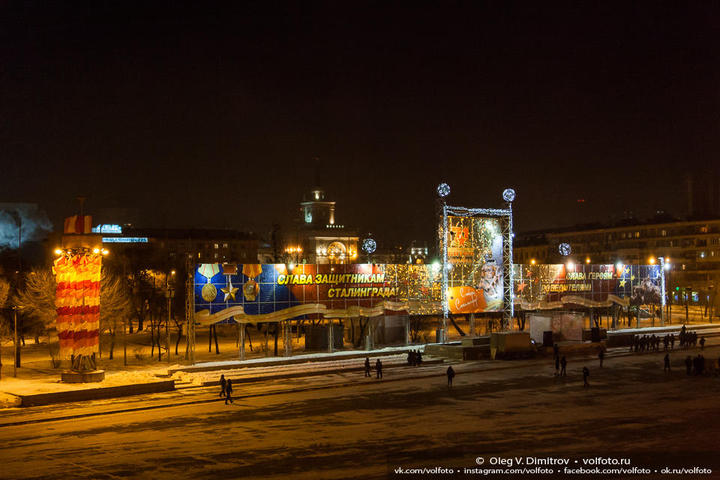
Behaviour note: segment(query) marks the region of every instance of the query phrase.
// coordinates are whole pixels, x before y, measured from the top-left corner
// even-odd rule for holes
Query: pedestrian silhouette
[[[664,358],[664,372],[671,371],[670,360],[669,354],[666,354]]]
[[[455,375],[455,372],[451,365],[449,366],[446,373],[447,375],[448,387],[452,387],[453,379]]]
[[[560,375],[562,376],[566,376],[566,371],[567,361],[565,356],[562,356],[561,361],[560,359],[561,368]]]
[[[705,340],[705,338],[703,337],[701,337],[699,342],[701,347],[701,350],[704,350]]]
[[[226,390],[226,395],[225,404],[227,405],[229,400],[231,404],[232,402],[233,404],[232,394],[233,390],[232,386],[232,382],[229,378],[227,381]]]
[[[220,381],[221,391],[219,396],[224,398],[226,390],[226,385],[227,383],[223,373],[222,375],[221,373]]]
[[[584,366],[582,371],[583,373],[583,377],[584,387],[588,387],[589,385],[587,379],[590,373],[589,374],[589,369],[585,366]]]
[[[381,379],[383,378],[382,367],[382,363],[380,359],[378,358],[376,362],[375,369],[376,367],[376,377],[377,379]]]
[[[685,360],[686,370],[687,375],[690,376],[692,373],[693,361],[691,357],[692,356],[687,356]]]
[[[365,369],[365,377],[371,377],[371,366],[370,362],[369,357],[366,357],[364,365]]]
[[[604,355],[604,351],[605,350],[601,349],[598,355],[599,359],[600,366],[601,368],[603,367]]]

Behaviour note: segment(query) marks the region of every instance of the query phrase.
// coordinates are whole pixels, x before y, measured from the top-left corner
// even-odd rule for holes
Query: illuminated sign
[[[122,228],[120,225],[112,224],[101,224],[91,229],[92,233],[111,234],[122,234]]]
[[[103,243],[148,243],[148,237],[103,237],[102,240]]]

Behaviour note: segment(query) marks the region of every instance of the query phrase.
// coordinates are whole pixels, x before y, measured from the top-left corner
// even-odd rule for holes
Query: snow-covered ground
[[[687,377],[682,363],[686,354],[697,355],[698,348],[671,353],[673,372],[663,373],[661,352],[608,357],[600,370],[595,359],[570,359],[567,377],[554,377],[551,361],[459,363],[453,388],[447,388],[443,365],[428,366],[439,376],[415,378],[411,366],[389,372],[387,381],[363,378],[363,372],[285,380],[271,384],[245,385],[237,391],[238,401],[226,406],[217,396],[217,388],[189,389],[187,396],[160,394],[130,399],[5,411],[0,428],[2,478],[86,479],[95,478],[137,478],[360,479],[393,478],[395,468],[478,468],[477,458],[550,457],[568,459],[572,462],[595,457],[631,459],[631,467],[658,469],[665,467],[719,468],[716,444],[720,423],[716,407],[720,386],[718,377]],[[80,414],[96,412],[101,406],[124,412],[53,421],[72,410]],[[581,370],[586,364],[590,369],[590,388],[583,388]],[[519,478],[512,475],[454,474],[458,477]],[[127,405],[152,407],[167,402],[178,405],[129,411]],[[705,357],[717,359],[720,347],[705,348]],[[523,476],[527,478],[566,477],[556,470],[553,475]],[[661,478],[716,478],[712,476],[665,476]],[[14,420],[32,419],[34,423],[9,425]],[[488,369],[468,370],[469,365],[488,365]],[[439,478],[435,476],[408,477],[400,475],[396,478]],[[655,478],[652,474],[626,478]]]

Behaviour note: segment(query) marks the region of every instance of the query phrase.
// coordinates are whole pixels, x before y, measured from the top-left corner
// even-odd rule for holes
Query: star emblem
[[[524,282],[522,283],[520,283],[517,288],[518,292],[523,292],[524,288],[528,285]]]
[[[228,285],[226,288],[222,288],[221,290],[224,294],[224,302],[227,302],[229,297],[233,300],[231,301],[236,301],[235,297],[236,293],[239,289],[238,288],[233,286],[231,281],[232,280],[228,279]]]
[[[619,282],[619,286],[621,287],[624,287],[626,283],[626,280],[622,280]]]

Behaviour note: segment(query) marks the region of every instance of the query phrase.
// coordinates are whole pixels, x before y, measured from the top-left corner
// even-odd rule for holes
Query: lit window
[[[215,249],[218,249],[219,248],[219,244],[215,243],[214,246]]]

